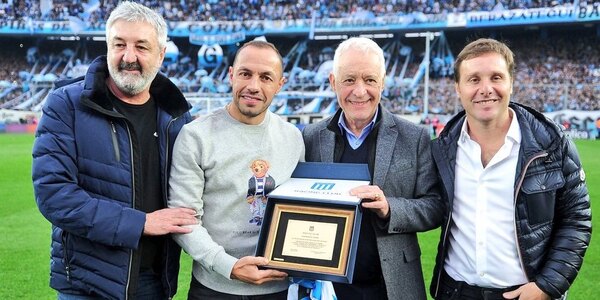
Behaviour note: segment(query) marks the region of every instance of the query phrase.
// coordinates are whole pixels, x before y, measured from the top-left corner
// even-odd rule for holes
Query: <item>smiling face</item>
[[[379,58],[371,53],[354,49],[348,49],[340,57],[337,74],[331,73],[329,77],[331,86],[337,96],[338,103],[344,112],[345,120],[347,124],[353,132],[359,132],[373,119],[379,103],[384,86],[384,75],[382,72],[381,62]]]
[[[164,57],[165,49],[160,47],[156,30],[152,25],[146,22],[129,22],[122,20],[118,20],[109,28],[107,45],[108,47],[107,57],[111,83],[114,83],[120,92],[128,96],[134,96],[148,91],[151,83],[158,72]]]
[[[282,66],[277,54],[272,48],[261,48],[254,46],[247,46],[238,53],[233,66],[229,68],[229,73],[233,97],[232,105],[228,105],[228,111],[232,117],[245,124],[256,125],[262,122],[274,97],[284,84],[284,79],[282,75]]]
[[[477,123],[486,126],[492,124],[499,124],[509,119],[508,108],[512,91],[512,82],[506,61],[503,56],[495,52],[489,52],[463,61],[460,65],[460,76],[455,84],[456,91],[466,112],[468,121]]]

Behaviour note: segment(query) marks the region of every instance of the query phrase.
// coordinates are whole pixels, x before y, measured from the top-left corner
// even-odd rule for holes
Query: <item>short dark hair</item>
[[[460,74],[459,70],[463,61],[480,56],[487,53],[497,53],[501,55],[506,62],[511,80],[515,79],[514,78],[515,65],[514,58],[514,54],[505,43],[489,38],[481,38],[468,44],[463,49],[457,56],[454,66],[454,79],[457,84],[460,79]]]
[[[277,55],[277,57],[281,65],[281,69],[283,74],[283,59],[280,53],[276,47],[271,43],[266,41],[258,40],[254,40],[247,42],[244,44],[237,50],[232,66],[235,66],[239,54],[244,48],[249,47],[253,47],[261,49],[272,49]]]

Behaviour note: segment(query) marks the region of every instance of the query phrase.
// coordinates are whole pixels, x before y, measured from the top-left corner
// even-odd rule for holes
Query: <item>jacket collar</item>
[[[523,153],[527,156],[532,155],[544,150],[550,151],[559,146],[559,139],[562,135],[561,130],[558,126],[544,115],[532,108],[522,104],[512,102],[508,105],[515,113],[521,129],[522,139],[522,144]],[[466,118],[466,114],[464,109],[449,120],[438,138],[439,142],[445,145],[449,145],[455,143],[460,134],[462,126]]]
[[[83,78],[79,78],[58,82],[57,87],[63,86],[70,83],[83,79],[83,90],[81,94],[81,100],[82,104],[105,114],[117,117],[122,116],[113,110],[113,106],[108,95],[108,90],[106,86],[106,79],[109,75],[106,56],[98,56],[90,65],[86,74]],[[158,72],[150,87],[150,93],[157,103],[160,108],[164,110],[173,117],[180,116],[189,110],[190,106],[181,91],[167,78]]]
[[[375,158],[373,166],[373,170],[369,169],[373,178],[371,179],[374,184],[383,184],[383,183],[391,165],[392,155],[388,154],[394,149],[396,142],[399,137],[399,132],[392,113],[379,104],[378,111],[372,131],[369,135],[373,135],[374,140]],[[331,136],[332,132],[340,138],[347,138],[342,135],[338,122],[342,112],[341,107],[332,118],[328,122],[326,129],[322,131],[320,136],[322,145],[330,145],[332,147],[321,147],[321,157],[329,159],[333,159],[335,145],[331,145]]]
[[[330,120],[327,126],[327,129],[334,132],[337,135],[342,135],[342,131],[340,128],[339,123],[343,111],[340,107],[336,112],[335,114]],[[373,126],[372,131],[381,126],[382,121],[383,117],[383,110],[381,104],[379,104],[377,110],[375,122]]]

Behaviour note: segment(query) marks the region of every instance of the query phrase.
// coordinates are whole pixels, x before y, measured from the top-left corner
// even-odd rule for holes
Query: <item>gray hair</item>
[[[334,76],[337,76],[339,72],[339,64],[340,58],[346,51],[351,49],[356,50],[362,52],[366,54],[371,53],[375,54],[378,58],[380,62],[381,73],[382,79],[385,75],[386,71],[384,53],[380,46],[375,42],[369,38],[361,37],[352,37],[340,43],[340,44],[335,51],[333,62],[333,72]]]
[[[108,44],[109,37],[108,35],[111,28],[116,21],[121,20],[128,22],[144,22],[148,23],[154,27],[157,33],[159,46],[162,48],[166,47],[167,39],[167,25],[163,17],[154,11],[144,5],[128,1],[123,1],[111,12],[106,24],[106,39]]]

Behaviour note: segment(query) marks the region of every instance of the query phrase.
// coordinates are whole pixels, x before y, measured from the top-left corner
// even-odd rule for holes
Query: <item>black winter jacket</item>
[[[553,298],[558,298],[566,292],[574,280],[582,264],[583,258],[591,238],[591,214],[590,203],[583,170],[575,146],[559,127],[540,113],[528,107],[513,102],[509,106],[515,111],[522,135],[522,139],[514,186],[515,194],[515,228],[517,236],[518,254],[529,282],[535,282],[540,289]],[[430,293],[436,298],[439,289],[440,277],[447,254],[449,240],[447,235],[452,224],[452,212],[454,193],[455,170],[457,143],[465,117],[464,110],[449,121],[439,137],[433,141],[432,148],[434,158],[443,187],[443,195],[447,201],[448,210],[443,224]]]
[[[41,213],[52,223],[52,242],[50,276],[50,286],[63,293],[92,294],[107,299],[127,299],[135,290],[139,260],[138,244],[143,232],[146,216],[144,212],[134,209],[139,201],[141,184],[133,162],[139,151],[128,121],[119,113],[114,110],[106,92],[107,64],[105,56],[101,56],[91,64],[84,78],[78,78],[65,85],[61,84],[48,95],[37,131],[33,151],[32,175],[36,200]],[[159,73],[151,84],[150,92],[157,104],[157,129],[163,197],[165,208],[167,197],[167,182],[173,144],[182,126],[191,120],[188,103],[176,86]],[[165,294],[171,296],[175,294],[178,274],[180,247],[168,237],[165,243],[162,271]]]

